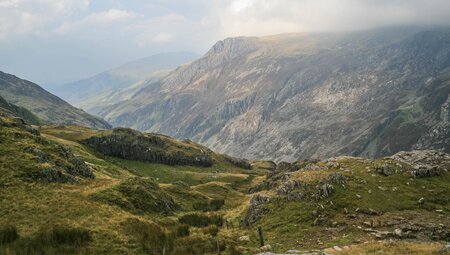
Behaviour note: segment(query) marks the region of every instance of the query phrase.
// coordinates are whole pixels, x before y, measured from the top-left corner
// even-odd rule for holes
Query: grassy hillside
[[[234,166],[220,155],[214,155],[214,165],[209,167],[193,166],[186,167],[144,163],[105,156],[78,142],[95,135],[111,133],[114,131],[100,131],[74,126],[48,126],[35,130],[15,118],[1,117],[0,134],[1,141],[0,154],[0,176],[2,188],[0,210],[0,254],[59,254],[63,253],[88,254],[161,254],[163,249],[169,254],[200,254],[215,253],[218,241],[221,250],[226,250],[229,242],[227,237],[216,237],[217,231],[223,224],[224,208],[234,207],[234,199],[245,196],[234,189],[249,182],[253,177],[266,171],[241,169]],[[174,167],[168,171],[178,171],[181,176],[190,176],[192,181],[190,185],[177,178],[161,182],[151,177],[153,168],[159,167],[165,168]],[[220,197],[212,195],[209,187],[198,187],[194,184],[209,183],[212,173],[225,176],[214,180],[217,185],[227,187],[231,193]],[[72,171],[74,167],[73,158],[82,159],[83,164],[94,174],[83,176]],[[49,169],[56,169],[50,174],[35,175]],[[184,221],[180,220],[185,214],[189,214]],[[18,232],[18,237],[9,234]],[[3,236],[13,236],[9,239]]]
[[[278,253],[289,249],[308,250],[348,245],[349,251],[368,251],[381,248],[394,252],[410,247],[417,247],[417,252],[441,249],[448,235],[449,217],[448,174],[449,160],[447,154],[425,154],[424,159],[433,159],[432,163],[421,161],[412,165],[406,162],[415,156],[400,155],[395,158],[372,160],[353,158],[339,158],[326,161],[301,161],[291,164],[283,163],[276,166],[271,162],[252,162],[252,169],[242,168],[242,161],[208,151],[213,163],[209,166],[182,164],[166,164],[133,160],[104,155],[84,142],[94,137],[109,140],[113,134],[129,137],[131,130],[115,130],[101,131],[75,126],[44,126],[36,130],[16,118],[0,116],[0,216],[0,254],[217,254],[218,250],[223,254],[254,254],[260,251],[256,228],[261,225],[266,242]],[[156,134],[140,134],[125,143],[139,141],[157,137],[165,141],[159,145],[170,153],[174,150],[195,156],[198,148],[206,153],[207,149],[188,141],[180,141]],[[384,235],[395,240],[395,245],[372,243],[378,238],[374,235]],[[431,170],[412,169],[414,165],[420,163],[440,166]],[[391,233],[398,227],[405,236],[396,236]],[[419,244],[408,244],[407,240],[424,241]],[[267,201],[253,197],[270,197]]]

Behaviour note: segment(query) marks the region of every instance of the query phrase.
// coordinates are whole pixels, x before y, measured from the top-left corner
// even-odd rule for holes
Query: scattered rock
[[[414,177],[419,178],[429,177],[438,176],[442,175],[445,171],[446,170],[438,166],[433,166],[419,165],[418,167],[417,165],[411,173]]]
[[[338,184],[343,184],[347,182],[347,178],[343,175],[339,173],[335,172],[334,172],[329,175],[328,175],[327,179],[329,183]]]
[[[58,168],[54,167],[56,168],[49,168],[38,171],[32,172],[31,171],[30,176],[33,180],[46,183],[75,183],[76,179],[72,176],[65,173],[62,169]]]
[[[422,197],[418,200],[418,204],[421,205],[423,205],[425,201],[426,200]]]
[[[295,181],[289,179],[289,180],[286,181],[281,183],[277,188],[276,191],[278,195],[284,195],[288,194],[298,187],[299,187],[299,184]]]
[[[393,174],[394,172],[392,168],[392,167],[387,164],[384,164],[380,166],[375,167],[377,172],[386,176],[389,176]]]
[[[270,252],[272,249],[271,245],[269,244],[265,245],[261,247],[260,246],[260,251],[263,252]]]
[[[295,192],[290,192],[288,195],[288,201],[299,201],[303,200],[304,196],[304,194],[299,192],[293,191]]]
[[[237,239],[242,242],[246,242],[250,241],[250,237],[247,235],[243,236],[242,236]]]
[[[317,192],[318,197],[321,198],[326,198],[330,196],[334,191],[334,189],[333,185],[326,183],[324,184],[319,186]]]
[[[338,246],[334,246],[333,249],[337,251],[342,251],[342,249]]]
[[[395,236],[399,238],[402,238],[403,237],[403,233],[401,229],[395,229],[393,233],[394,235]]]

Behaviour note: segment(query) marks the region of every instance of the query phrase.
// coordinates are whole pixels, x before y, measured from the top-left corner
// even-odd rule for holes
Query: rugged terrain
[[[10,74],[4,73],[0,71],[0,96],[9,103],[24,108],[38,117],[43,122],[57,124],[71,124],[85,126],[102,129],[106,129],[111,127],[108,123],[100,118],[91,115],[78,108],[72,106],[63,100],[41,88],[40,86],[29,81],[24,80]]]
[[[97,114],[98,109],[103,108],[119,101],[125,100],[129,98],[139,91],[142,86],[147,80],[154,81],[165,75],[170,71],[197,58],[198,54],[187,52],[171,52],[167,53],[163,53],[140,59],[130,62],[113,69],[101,73],[89,78],[49,88],[51,92],[59,96],[70,103],[85,110],[90,113]]]
[[[394,254],[406,251],[410,254],[430,254],[440,251],[445,254],[445,242],[450,240],[450,197],[448,193],[450,155],[436,151],[401,152],[389,157],[374,160],[350,157],[339,157],[322,160],[306,160],[278,164],[268,161],[250,162],[215,153],[207,148],[187,140],[181,141],[162,135],[121,128],[101,131],[79,126],[30,126],[21,119],[2,112],[0,118],[0,188],[0,254],[218,254],[255,254],[263,251],[304,253],[309,252],[336,254],[351,254],[351,251],[372,254],[374,250]],[[262,226],[266,247],[260,248],[257,226]],[[387,242],[376,243],[381,239]]]
[[[180,138],[188,138],[221,152],[253,159],[294,160],[301,158],[316,158],[344,155],[375,157],[390,155],[402,150],[421,149],[437,149],[449,152],[449,141],[450,43],[450,30],[446,28],[428,28],[398,27],[348,33],[290,34],[256,38],[252,37],[229,38],[218,42],[201,58],[172,72],[158,82],[148,82],[140,91],[130,98],[99,110],[98,114],[115,126],[126,126],[145,131],[159,132]]]

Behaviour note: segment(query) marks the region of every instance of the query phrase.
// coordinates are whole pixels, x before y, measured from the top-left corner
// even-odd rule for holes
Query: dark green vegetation
[[[35,235],[22,238],[18,238],[17,232],[14,242],[5,243],[0,247],[4,248],[0,252],[6,252],[6,254],[22,254],[31,255],[50,254],[54,255],[61,254],[84,254],[88,252],[88,248],[86,247],[91,240],[91,233],[87,230],[78,228],[56,227],[48,227],[39,229]]]
[[[37,116],[40,120],[46,123],[59,124],[71,124],[91,127],[95,128],[106,129],[111,127],[107,122],[97,117],[95,117],[87,113],[80,109],[76,108],[54,95],[46,91],[36,84],[19,78],[13,75],[5,73],[0,71],[0,96],[7,100],[10,103],[25,108],[30,112]],[[18,116],[21,117],[28,117],[24,119],[30,121],[30,115],[22,109],[18,110],[27,116]]]
[[[5,226],[0,229],[0,245],[4,245],[12,242],[18,239],[18,232],[16,227],[14,226]]]
[[[15,117],[1,116],[0,121],[0,224],[0,254],[171,254],[176,255],[213,254],[255,254],[259,249],[256,227],[262,226],[265,239],[276,252],[291,249],[305,250],[375,240],[377,235],[385,235],[395,239],[409,238],[426,241],[445,241],[448,236],[450,201],[447,190],[449,181],[449,155],[435,152],[399,154],[392,158],[374,160],[346,157],[326,160],[300,161],[294,163],[252,162],[252,169],[246,169],[248,162],[217,154],[191,141],[180,141],[157,134],[145,134],[127,129],[101,131],[75,126],[42,126],[36,129]],[[205,152],[211,160],[211,165],[157,163],[118,158],[102,154],[99,147],[87,145],[94,136],[100,142],[110,139],[120,141],[119,147],[142,142],[152,150],[184,157],[197,157]],[[405,236],[393,236],[392,231],[399,228]],[[118,146],[107,142],[104,146]]]

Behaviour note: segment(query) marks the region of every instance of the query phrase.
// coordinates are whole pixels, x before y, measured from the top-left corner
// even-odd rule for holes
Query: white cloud
[[[172,34],[164,32],[161,32],[154,36],[152,41],[156,43],[166,43],[171,41],[175,38],[174,37]]]
[[[99,12],[95,12],[75,21],[68,21],[64,22],[57,27],[54,31],[58,34],[62,34],[77,33],[81,34],[86,33],[92,35],[96,33],[100,36],[105,31],[101,31],[109,28],[102,27],[100,26],[106,25],[110,26],[109,29],[117,29],[115,27],[111,27],[113,22],[123,22],[135,17],[140,16],[136,13],[131,11],[115,9],[110,9],[110,10]]]
[[[55,26],[66,19],[70,18],[75,14],[88,8],[90,3],[90,0],[0,0],[0,39],[13,39],[17,36],[35,36],[52,34],[51,32]]]
[[[226,37],[237,36],[258,36],[293,32],[354,30],[381,26],[410,24],[415,25],[450,24],[450,0],[211,0],[55,0],[0,0],[0,53],[19,63],[15,56],[25,52],[45,52],[50,45],[60,47],[60,53],[68,55],[64,59],[72,58],[79,59],[82,51],[93,58],[78,68],[92,72],[119,64],[123,61],[165,51],[187,50],[199,52],[205,52],[213,43]],[[63,63],[55,57],[53,62],[48,60],[53,57],[44,53],[36,63],[50,63],[47,68],[51,70],[62,69]],[[6,58],[1,58],[0,65],[6,66],[10,65]],[[106,59],[94,59],[92,52],[96,53]],[[16,45],[29,43],[28,49]],[[39,57],[26,55],[26,60]],[[29,71],[36,70],[35,65]]]
[[[226,1],[215,2],[210,12],[209,17],[217,20],[220,25],[220,35],[224,37],[228,36],[249,35],[265,35],[292,32],[349,30],[364,29],[379,26],[413,24],[445,24],[450,25],[450,16],[448,12],[450,8],[450,1],[446,0],[321,0],[242,0]]]
[[[18,5],[19,1],[20,0],[0,0],[0,8],[7,7],[16,7]]]

